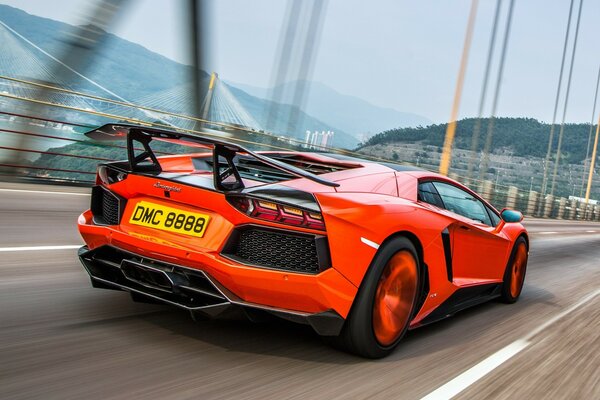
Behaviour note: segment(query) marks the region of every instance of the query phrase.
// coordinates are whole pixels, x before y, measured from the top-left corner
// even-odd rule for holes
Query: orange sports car
[[[97,184],[92,190],[91,207],[80,216],[77,224],[86,244],[78,253],[94,287],[129,291],[134,300],[165,303],[189,310],[193,317],[214,317],[232,306],[244,310],[251,319],[266,313],[311,326],[316,332],[349,351],[370,358],[384,357],[394,349],[406,331],[447,317],[463,309],[496,298],[513,304],[521,294],[528,258],[529,240],[519,212],[508,210],[500,212],[468,188],[444,176],[407,166],[368,161],[336,154],[303,152],[254,152],[225,140],[139,126],[108,124],[86,134],[94,140],[126,140],[128,160],[98,165]]]

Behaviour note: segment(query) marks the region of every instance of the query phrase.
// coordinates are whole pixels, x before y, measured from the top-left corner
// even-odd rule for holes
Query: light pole
[[[534,177],[532,175],[530,178],[530,191],[529,189],[530,193],[532,190]]]

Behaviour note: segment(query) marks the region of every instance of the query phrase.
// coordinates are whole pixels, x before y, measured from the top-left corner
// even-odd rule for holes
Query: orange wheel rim
[[[376,339],[383,346],[388,346],[394,343],[400,336],[409,320],[415,298],[417,281],[417,262],[410,251],[403,250],[395,254],[388,262],[379,280],[375,295],[373,309],[373,327]]]
[[[520,243],[516,251],[511,271],[510,293],[513,298],[515,298],[520,294],[524,280],[526,264],[527,264],[527,251],[525,243]]]

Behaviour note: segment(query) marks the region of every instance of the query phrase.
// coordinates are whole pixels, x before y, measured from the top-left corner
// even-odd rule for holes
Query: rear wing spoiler
[[[101,142],[121,140],[126,140],[128,157],[129,171],[134,172],[161,173],[162,169],[158,160],[149,143],[155,139],[183,145],[202,146],[213,149],[213,171],[215,189],[226,191],[244,189],[242,179],[234,162],[234,157],[239,153],[253,158],[264,164],[288,173],[299,178],[305,178],[320,184],[337,188],[339,184],[325,179],[296,167],[254,152],[236,144],[205,136],[195,135],[143,126],[123,124],[107,124],[84,134],[89,138]]]

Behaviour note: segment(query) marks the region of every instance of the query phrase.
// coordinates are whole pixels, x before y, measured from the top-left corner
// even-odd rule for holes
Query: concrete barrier
[[[547,195],[544,202],[544,207],[542,215],[545,218],[549,218],[551,215],[554,203],[554,196],[552,195]]]
[[[574,199],[573,198],[570,202],[570,207],[568,219],[572,220],[576,219],[577,211],[577,201]]]
[[[592,221],[593,219],[594,209],[594,205],[589,203],[587,203],[586,206],[586,214],[585,219],[589,221]]]
[[[536,214],[537,206],[539,195],[539,193],[535,191],[530,191],[527,203],[527,208],[525,212],[526,215],[531,216],[535,216]]]
[[[567,202],[567,199],[563,197],[562,196],[559,200],[559,202],[557,214],[556,218],[559,219],[563,219],[565,214],[565,210]]]
[[[513,209],[515,208],[518,192],[518,188],[515,186],[510,186],[507,193],[506,208]]]

